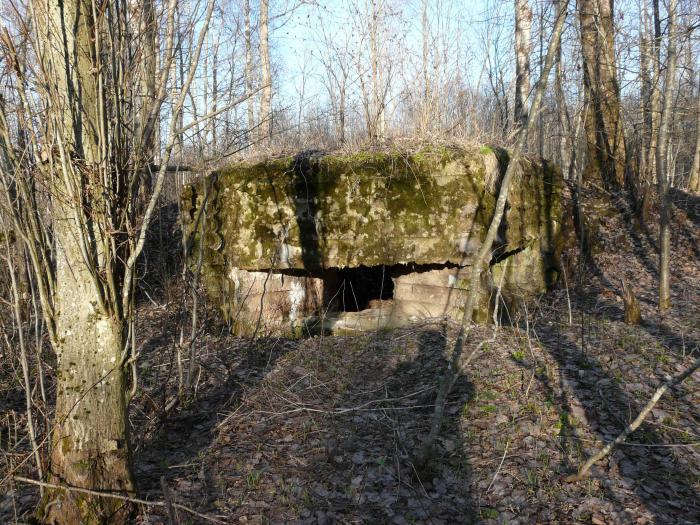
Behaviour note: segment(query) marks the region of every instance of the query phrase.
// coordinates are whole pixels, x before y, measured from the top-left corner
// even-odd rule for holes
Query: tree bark
[[[700,86],[699,84],[697,105],[696,109],[697,113],[696,140],[694,157],[689,179],[689,192],[700,193]]]
[[[421,30],[422,36],[422,65],[423,87],[423,95],[420,128],[421,133],[425,135],[431,131],[431,123],[434,116],[432,113],[432,91],[430,67],[430,26],[428,14],[428,0],[423,0],[422,5]]]
[[[272,89],[271,84],[272,80],[269,49],[269,0],[261,0],[260,5],[260,53],[262,76],[262,88],[260,110],[261,127],[260,134],[262,141],[269,146],[272,136],[272,116],[271,111]]]
[[[136,150],[144,153],[144,157],[136,160],[137,165],[146,166],[153,164],[155,160],[157,122],[150,119],[151,109],[156,102],[157,49],[156,36],[156,24],[154,0],[144,0],[142,5],[139,22],[142,41],[142,57],[140,66],[140,90],[143,96],[138,101],[139,105],[137,124],[135,128]],[[146,194],[150,190],[152,183],[152,178],[149,170],[144,170],[139,181],[142,188],[142,194]]]
[[[145,99],[142,103],[140,119],[142,147],[147,156],[143,161],[146,166],[154,161],[155,151],[155,129],[147,124],[150,111],[156,100],[157,51],[156,34],[156,21],[154,0],[144,0],[142,5],[141,22],[141,31],[143,39],[143,58],[141,88]]]
[[[93,62],[100,57],[91,0],[65,0],[61,3],[44,0],[37,0],[35,6],[41,20],[42,60],[47,72],[55,82],[49,89],[48,106],[54,140],[60,151],[54,160],[57,170],[53,195],[53,226],[56,251],[56,285],[54,293],[54,313],[56,321],[56,338],[53,342],[57,356],[57,397],[53,428],[50,473],[53,480],[61,484],[130,494],[134,492],[127,429],[127,407],[122,357],[124,326],[123,317],[105,307],[104,295],[96,269],[104,255],[99,247],[107,244],[106,234],[96,224],[105,197],[100,190],[103,172],[98,169],[105,132],[100,109],[102,101]],[[69,524],[126,523],[133,507],[127,502],[50,489],[45,497],[42,517],[47,524]],[[85,251],[88,245],[95,247],[94,251]]]
[[[659,310],[663,312],[671,307],[670,292],[670,226],[671,216],[669,191],[670,181],[668,165],[669,130],[672,113],[673,94],[675,82],[677,56],[676,47],[676,34],[677,0],[670,0],[668,10],[668,36],[667,63],[665,78],[663,98],[663,109],[660,117],[659,142],[656,152],[656,160],[660,208],[659,297]]]
[[[344,76],[343,79],[343,83],[339,89],[339,103],[338,126],[338,138],[340,146],[345,145],[346,139],[345,135],[346,117],[346,77]],[[343,76],[345,74],[343,71]]]
[[[649,41],[649,31],[648,0],[643,0],[641,7],[640,26],[640,84],[641,88],[640,97],[642,117],[640,140],[641,144],[640,149],[639,171],[640,177],[644,183],[650,184],[652,179],[649,173],[647,162],[648,151],[652,126],[652,118],[650,105],[651,99],[652,87],[650,70],[651,48]]]
[[[218,76],[219,61],[218,56],[218,42],[214,46],[214,52],[212,62],[212,100],[211,113],[216,115],[218,108],[219,87]],[[219,153],[218,152],[217,120],[213,117],[209,122],[211,133],[211,151],[215,154]]]
[[[625,180],[626,157],[623,127],[620,108],[619,88],[616,73],[612,0],[579,0],[579,10],[586,105],[585,126],[587,137],[587,159],[586,179],[600,179],[606,188],[612,189],[621,188]]]
[[[252,133],[255,126],[254,117],[254,101],[252,96],[253,90],[253,66],[252,47],[251,24],[251,19],[250,0],[245,0],[244,5],[244,30],[245,52],[245,65],[244,69],[245,87],[245,93],[248,97],[246,102],[247,106],[247,113],[248,135]]]
[[[526,122],[527,116],[527,101],[530,89],[530,66],[532,11],[529,5],[529,0],[515,0],[515,42],[516,64],[515,99],[514,112],[514,119],[517,126],[521,126]]]
[[[76,238],[79,234],[72,218],[74,210],[69,206],[61,206],[54,223],[57,246],[62,246],[57,255],[57,293],[55,298],[59,344],[57,348],[57,394],[52,441],[51,474],[54,481],[73,486],[113,492],[134,493],[127,428],[126,382],[121,358],[124,328],[123,323],[96,308],[97,299],[89,268],[84,264]],[[61,491],[54,491],[48,495],[45,510],[45,521],[52,524],[127,523],[131,508],[126,502]]]
[[[647,180],[653,184],[657,183],[658,170],[656,165],[659,127],[661,108],[660,77],[661,79],[660,68],[661,26],[658,0],[652,0],[654,33],[651,48],[651,57],[653,76],[649,100],[649,111],[651,119],[649,145],[647,151],[646,167],[648,171]]]
[[[555,99],[557,104],[561,128],[560,147],[560,154],[561,168],[563,173],[566,178],[570,178],[572,174],[572,165],[574,157],[575,141],[572,132],[571,121],[566,100],[563,83],[564,81],[564,74],[562,70],[562,57],[561,42],[557,43],[557,53],[555,65],[554,82]],[[555,4],[557,8],[561,0],[555,0]]]
[[[379,62],[379,41],[378,43],[380,25],[379,21],[381,5],[377,5],[379,0],[371,0],[371,4],[369,30],[372,97],[371,108],[372,106],[371,116],[372,122],[369,140],[373,142],[383,137],[385,131],[384,96],[382,90],[380,78],[381,74]]]

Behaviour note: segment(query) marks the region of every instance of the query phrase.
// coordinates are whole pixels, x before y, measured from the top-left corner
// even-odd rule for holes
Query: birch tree
[[[249,97],[247,101],[247,125],[249,132],[254,129],[255,125],[254,110],[254,101],[252,97],[254,81],[253,76],[253,47],[251,25],[251,11],[250,0],[244,0],[244,32],[245,60],[244,75],[245,81],[246,95]]]
[[[527,115],[527,101],[530,89],[530,64],[531,40],[532,10],[529,5],[529,0],[515,0],[515,43],[516,65],[515,93],[514,118],[516,123],[520,126],[526,121]]]
[[[260,109],[261,128],[260,132],[260,136],[263,141],[269,145],[272,134],[272,115],[271,111],[272,91],[272,78],[270,61],[269,40],[269,0],[261,0],[260,5],[260,55],[262,79],[262,85]]]

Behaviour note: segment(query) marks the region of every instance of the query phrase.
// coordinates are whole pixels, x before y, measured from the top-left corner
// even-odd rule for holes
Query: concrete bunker
[[[446,317],[460,319],[469,284],[471,258],[480,247],[493,212],[498,186],[508,158],[504,150],[432,147],[413,152],[360,153],[342,156],[313,153],[255,163],[233,165],[186,188],[183,195],[183,219],[185,231],[192,240],[188,254],[192,265],[202,258],[202,280],[210,298],[217,304],[235,332],[244,335],[298,335],[320,333],[348,333],[405,324],[418,319]],[[505,302],[513,304],[545,292],[556,278],[562,244],[562,176],[547,163],[540,164],[524,159],[510,196],[490,267],[481,275],[476,322],[488,321],[495,290],[500,283]]]

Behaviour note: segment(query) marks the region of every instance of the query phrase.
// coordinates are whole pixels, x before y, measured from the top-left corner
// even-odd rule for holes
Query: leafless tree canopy
[[[408,450],[397,452],[411,467],[410,479],[429,479],[440,448],[453,452],[440,438],[446,430],[454,387],[498,335],[475,342],[472,321],[478,285],[496,261],[495,249],[511,189],[518,181],[518,164],[533,159],[565,178],[570,244],[577,257],[558,270],[570,329],[582,351],[602,300],[585,291],[587,274],[604,281],[606,257],[617,254],[618,237],[629,239],[653,279],[653,293],[636,297],[634,277],[620,274],[604,285],[616,291],[625,322],[659,338],[668,315],[680,330],[699,330],[678,283],[697,272],[700,184],[700,3],[696,0],[112,0],[3,0],[0,4],[0,394],[7,380],[24,392],[20,402],[0,400],[0,492],[19,480],[39,489],[36,520],[53,524],[131,523],[143,508],[158,507],[176,524],[184,514],[206,521],[225,522],[196,506],[174,501],[164,475],[158,480],[161,499],[149,502],[139,497],[132,440],[134,407],[148,420],[150,434],[177,411],[192,410],[215,371],[204,365],[205,337],[221,337],[226,328],[212,322],[203,289],[203,246],[207,221],[223,220],[208,208],[221,169],[232,164],[320,150],[339,154],[412,148],[418,144],[467,144],[499,148],[506,163],[494,188],[494,209],[483,243],[470,260],[469,297],[453,344],[433,367],[433,385],[422,391],[427,424]],[[600,434],[608,444],[568,480],[581,480],[644,422],[665,393],[679,388],[700,366],[696,356],[687,353],[683,331],[682,353],[672,374],[658,375],[652,399],[629,413],[618,432]],[[157,321],[141,316],[151,306],[170,320],[158,347],[169,356],[161,390],[142,392],[143,354]],[[182,189],[195,179],[207,182],[190,237],[176,227]],[[535,378],[546,385],[552,372],[535,360],[538,335],[525,311],[525,338],[533,363],[525,399]],[[604,246],[614,216],[630,227]],[[509,453],[509,438],[485,493],[491,490]],[[561,360],[567,344],[551,354],[563,370],[573,366]],[[544,315],[536,318],[543,334],[554,330]],[[221,387],[242,396],[237,378]],[[264,342],[251,342],[240,354],[250,356]],[[574,385],[588,374],[583,357]],[[273,415],[323,410],[296,407]],[[566,409],[559,421],[562,437],[569,422]],[[261,481],[253,476],[245,482],[249,492]],[[261,426],[273,412],[259,409]],[[352,477],[351,491],[366,481]],[[596,389],[620,381],[599,380]],[[334,447],[328,462],[343,456]],[[268,367],[278,341],[270,343]],[[346,414],[335,406],[325,414]],[[318,523],[334,522],[324,513]],[[518,338],[523,327],[513,322]]]

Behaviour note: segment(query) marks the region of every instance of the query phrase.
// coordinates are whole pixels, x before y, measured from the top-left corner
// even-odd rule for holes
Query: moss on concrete
[[[251,165],[237,164],[224,169],[218,174],[204,238],[207,264],[225,264],[244,269],[256,269],[270,267],[315,269],[359,265],[394,264],[402,262],[429,263],[437,256],[446,261],[459,262],[462,258],[459,248],[460,236],[469,235],[480,241],[494,206],[494,196],[485,190],[485,167],[480,153],[446,149],[424,150],[411,155],[400,153],[359,153],[345,157],[333,156],[276,159]],[[187,189],[183,195],[190,221],[201,202],[206,181]],[[196,235],[194,249],[199,241]]]
[[[253,164],[237,163],[220,170],[215,179],[206,179],[183,190],[183,219],[187,233],[193,233],[208,184],[211,189],[204,237],[195,233],[191,254],[196,254],[202,242],[204,251],[203,282],[230,319],[237,307],[231,303],[232,286],[227,276],[231,269],[264,270],[269,268],[303,270],[316,274],[328,268],[382,265],[452,263],[466,266],[482,242],[493,213],[498,184],[508,162],[507,151],[489,147],[466,149],[437,146],[414,152],[359,152],[349,155],[310,154],[269,160]],[[503,224],[500,229],[496,255],[513,253],[505,277],[505,288],[536,293],[545,290],[562,245],[560,234],[563,210],[561,198],[562,177],[550,163],[537,164],[524,159],[511,191]],[[495,260],[495,274],[503,264]]]

